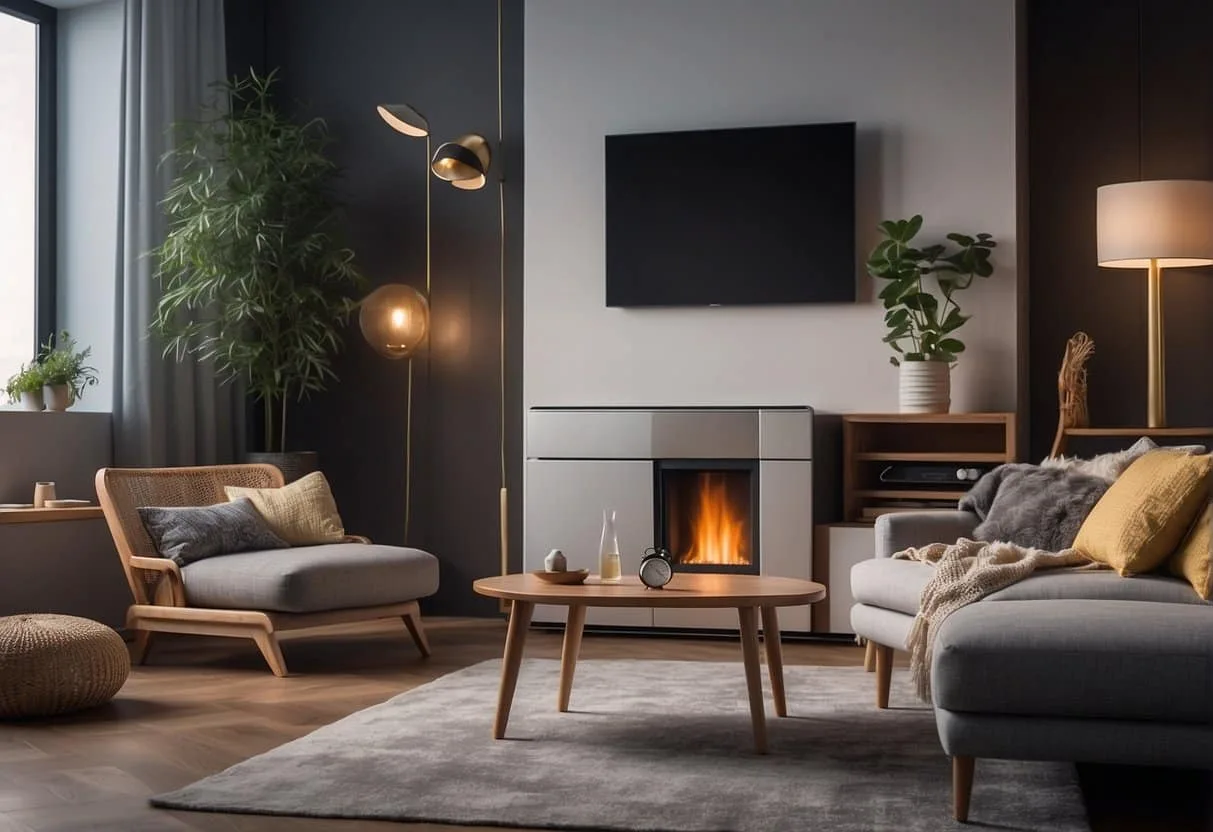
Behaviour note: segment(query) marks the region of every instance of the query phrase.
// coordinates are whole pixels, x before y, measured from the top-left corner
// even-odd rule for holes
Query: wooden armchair
[[[418,562],[426,577],[414,583],[421,588],[406,601],[361,607],[292,612],[191,606],[186,589],[187,580],[178,564],[159,556],[136,510],[143,506],[205,506],[227,501],[224,486],[264,488],[283,487],[282,472],[268,464],[231,465],[154,469],[100,469],[94,484],[135,602],[128,609],[126,626],[135,633],[133,660],[141,664],[146,657],[153,632],[166,632],[252,638],[276,676],[288,675],[278,641],[278,633],[367,620],[401,617],[423,657],[430,654],[416,599],[432,593],[437,586],[437,560],[420,550],[370,545],[366,538],[350,537],[347,545],[365,549],[362,561],[375,560],[379,575],[392,566],[393,558],[410,560],[415,575]],[[280,550],[285,573],[296,568],[289,556],[300,549]],[[342,569],[358,570],[360,560],[342,553]],[[211,559],[238,566],[241,554]],[[398,595],[409,595],[408,590],[398,589]]]

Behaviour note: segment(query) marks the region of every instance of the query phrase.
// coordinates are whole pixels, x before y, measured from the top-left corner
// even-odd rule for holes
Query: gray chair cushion
[[[1041,572],[988,596],[985,601],[1036,600],[1118,600],[1207,605],[1186,581],[1163,575],[1148,575],[1125,578],[1110,570],[1067,570]],[[933,573],[933,568],[914,561],[875,558],[855,564],[851,572],[852,595],[857,602],[913,615],[917,613],[921,591]]]
[[[950,615],[938,630],[932,665],[932,687],[935,707],[955,712],[1033,716],[1076,717],[1213,724],[1213,614],[1198,605],[1082,600],[1061,603],[1053,601],[1023,601],[972,604]]]
[[[344,543],[250,552],[209,558],[183,567],[182,576],[188,603],[195,607],[305,613],[400,603],[432,595],[439,585],[439,560],[422,550],[392,546]]]

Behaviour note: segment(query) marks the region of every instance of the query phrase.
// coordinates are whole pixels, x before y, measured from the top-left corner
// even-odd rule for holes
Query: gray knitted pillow
[[[246,551],[285,548],[289,545],[270,530],[249,499],[243,498],[229,502],[203,507],[139,507],[138,512],[159,554],[181,566],[209,557]]]

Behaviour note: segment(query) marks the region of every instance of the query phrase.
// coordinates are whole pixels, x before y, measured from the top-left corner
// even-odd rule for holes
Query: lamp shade
[[[364,337],[375,350],[387,358],[400,359],[412,356],[423,342],[427,334],[429,321],[429,307],[425,296],[413,287],[403,284],[387,284],[376,289],[360,303],[359,324]]]
[[[429,127],[427,119],[408,104],[385,104],[377,106],[377,111],[385,122],[399,132],[412,137],[424,137],[429,135]]]
[[[1114,268],[1149,268],[1152,259],[1161,267],[1187,267],[1213,264],[1213,182],[1198,180],[1148,180],[1107,185],[1097,188],[1097,244],[1099,265]]]
[[[466,134],[439,146],[434,155],[431,165],[432,172],[439,178],[460,189],[471,190],[482,188],[485,184],[491,161],[491,156],[487,140],[483,136],[476,134]]]

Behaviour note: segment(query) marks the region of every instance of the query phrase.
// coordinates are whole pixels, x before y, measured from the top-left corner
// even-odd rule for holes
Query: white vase
[[[20,398],[20,402],[23,409],[29,411],[43,411],[44,405],[42,390],[35,391],[30,391],[22,392]]]
[[[43,387],[43,395],[45,400],[46,410],[58,412],[66,411],[72,405],[71,388],[67,385],[47,385]]]
[[[899,410],[903,413],[947,413],[950,409],[950,365],[944,361],[912,361],[902,360],[899,367]]]

